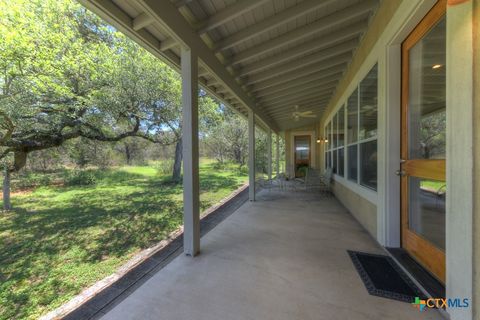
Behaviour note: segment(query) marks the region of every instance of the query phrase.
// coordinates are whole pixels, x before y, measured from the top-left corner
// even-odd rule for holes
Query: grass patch
[[[434,192],[446,192],[446,182],[442,181],[428,180],[421,180],[421,181],[420,185],[422,189],[428,190]]]
[[[182,224],[182,186],[171,182],[169,176],[159,172],[154,165],[115,168],[103,170],[88,169],[95,177],[95,185],[64,185],[36,187],[31,193],[13,195],[12,200],[15,211],[0,214],[0,319],[35,319],[69,300],[83,289],[111,274],[136,253],[160,241]],[[233,164],[216,170],[214,161],[203,158],[200,165],[201,211],[218,202],[248,180],[248,176]]]

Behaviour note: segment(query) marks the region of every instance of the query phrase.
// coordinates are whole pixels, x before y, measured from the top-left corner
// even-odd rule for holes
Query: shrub
[[[227,164],[224,162],[223,162],[216,160],[218,161],[214,163],[212,167],[217,170],[225,170],[227,168]]]
[[[165,159],[160,161],[159,160],[156,164],[156,167],[159,175],[167,175],[172,174],[174,161],[173,159]]]
[[[91,171],[83,170],[74,170],[74,171],[67,173],[66,177],[65,178],[65,185],[72,186],[83,186],[92,185],[96,184],[96,178],[95,174]]]
[[[38,186],[50,186],[52,183],[53,178],[49,175],[41,175],[38,179]]]
[[[12,187],[15,189],[27,189],[35,187],[36,181],[35,176],[31,174],[27,174],[19,176],[18,181],[15,183],[12,182]]]
[[[40,186],[48,186],[52,183],[52,179],[51,175],[45,174],[37,174],[30,172],[25,172],[27,173],[20,174],[17,179],[13,182],[12,183],[12,188],[16,190],[17,189],[28,189]]]
[[[238,174],[243,175],[248,175],[249,171],[248,173],[248,167],[246,166],[240,166],[242,167],[238,167],[236,170]]]

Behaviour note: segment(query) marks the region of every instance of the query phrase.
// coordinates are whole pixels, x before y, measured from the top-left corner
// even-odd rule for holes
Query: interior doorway
[[[294,136],[294,163],[295,177],[304,177],[307,169],[311,166],[311,135],[303,135],[299,136]]]

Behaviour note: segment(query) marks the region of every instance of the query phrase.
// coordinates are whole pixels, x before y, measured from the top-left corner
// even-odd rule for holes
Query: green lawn
[[[421,188],[434,192],[446,192],[446,182],[442,181],[428,180],[422,180],[421,183]]]
[[[163,239],[182,224],[182,187],[171,183],[168,177],[160,175],[154,166],[134,166],[105,170],[93,170],[97,183],[92,186],[62,186],[40,187],[28,193],[13,195],[12,200],[15,211],[0,214],[0,319],[35,319],[69,300],[83,289],[111,274],[136,253]],[[226,169],[216,169],[213,161],[203,159],[200,166],[201,204],[202,211],[216,203],[248,180],[247,175],[228,165]]]

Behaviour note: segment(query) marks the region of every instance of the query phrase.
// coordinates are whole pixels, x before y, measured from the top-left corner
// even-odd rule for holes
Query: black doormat
[[[387,256],[346,250],[348,253],[368,292],[372,295],[410,303],[414,302],[416,297],[423,299],[427,298],[421,291],[400,268],[391,257]]]
[[[415,279],[430,296],[438,298],[444,298],[446,297],[444,285],[430,274],[426,269],[417,262],[409,255],[407,251],[402,248],[386,248],[396,262],[410,273]]]

